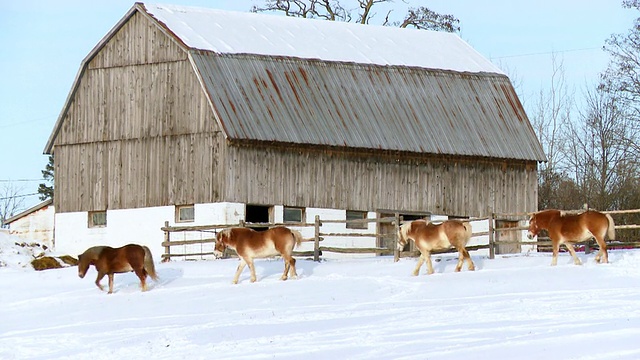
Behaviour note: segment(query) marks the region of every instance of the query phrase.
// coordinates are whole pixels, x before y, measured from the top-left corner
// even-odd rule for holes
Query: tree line
[[[610,56],[610,64],[600,75],[599,82],[591,88],[584,89],[577,97],[565,81],[563,63],[554,55],[552,59],[553,68],[550,90],[541,93],[534,109],[529,115],[533,126],[549,160],[539,167],[539,208],[579,209],[585,207],[607,210],[640,208],[640,175],[638,164],[640,147],[640,18],[637,18],[628,33],[611,35],[603,47]],[[624,0],[623,7],[640,11],[640,0]],[[576,99],[582,101],[576,105]]]

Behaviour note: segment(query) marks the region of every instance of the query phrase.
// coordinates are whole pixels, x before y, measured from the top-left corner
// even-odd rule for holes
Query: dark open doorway
[[[270,223],[270,218],[271,206],[259,205],[253,205],[247,204],[245,210],[245,222],[249,225],[253,223]],[[268,227],[255,227],[251,226],[254,230],[260,231],[268,229]]]

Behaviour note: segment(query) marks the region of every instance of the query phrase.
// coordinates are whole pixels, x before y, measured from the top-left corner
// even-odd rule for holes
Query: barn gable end
[[[208,101],[194,72],[187,52],[147,16],[134,10],[86,58],[67,105],[56,127],[55,141],[48,146],[55,146],[56,168],[56,211],[63,212],[96,209],[113,209],[155,206],[171,203],[192,203],[197,199],[216,200],[219,189],[214,188],[212,165],[216,164],[222,137]],[[204,174],[196,174],[194,169],[201,169]]]

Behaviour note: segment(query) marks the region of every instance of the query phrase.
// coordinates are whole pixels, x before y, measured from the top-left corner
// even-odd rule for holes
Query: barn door
[[[521,233],[520,231],[496,231],[496,241],[498,241],[498,246],[496,249],[496,254],[506,254],[521,253],[521,244],[513,242],[515,243],[500,244],[499,241],[517,241],[521,240],[519,237]],[[496,220],[496,228],[515,228],[519,226],[519,221]]]

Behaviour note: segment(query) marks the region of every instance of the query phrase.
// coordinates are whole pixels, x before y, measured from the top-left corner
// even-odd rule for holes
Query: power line
[[[533,53],[519,54],[500,56],[490,57],[491,60],[496,59],[501,59],[519,57],[536,56],[541,55],[545,55],[557,53],[564,53],[573,52],[586,51],[600,49],[602,48],[598,47],[592,47],[590,48],[580,48],[576,49],[558,50],[543,52]]]
[[[2,198],[0,198],[0,201],[2,201],[17,198],[29,197],[30,196],[39,195],[39,193],[30,193],[32,194],[27,194],[11,196]]]
[[[43,181],[43,179],[0,179],[0,182],[34,182]]]
[[[44,116],[42,117],[29,120],[25,120],[11,123],[5,124],[0,125],[0,129],[5,128],[21,125],[36,122],[38,122],[50,119],[54,117],[55,116],[50,115],[48,116]]]

